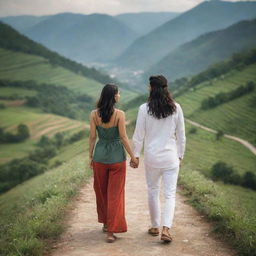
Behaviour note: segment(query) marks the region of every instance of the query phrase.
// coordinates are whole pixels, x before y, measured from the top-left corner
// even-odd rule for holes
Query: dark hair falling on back
[[[108,123],[114,111],[114,107],[115,103],[116,103],[115,96],[118,92],[118,88],[116,85],[112,84],[107,84],[103,87],[100,98],[97,104],[98,111],[99,115],[100,116],[103,123]]]
[[[173,99],[171,94],[168,89],[168,84],[167,80],[164,76],[160,75],[156,75],[158,76],[152,76],[149,78],[151,90],[150,89],[150,94],[148,100],[148,113],[158,119],[165,118],[173,114],[176,110],[176,106]]]

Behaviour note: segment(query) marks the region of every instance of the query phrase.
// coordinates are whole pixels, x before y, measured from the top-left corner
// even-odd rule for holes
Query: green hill
[[[208,33],[201,36],[196,39],[177,48],[152,67],[146,72],[145,77],[149,77],[152,74],[163,74],[171,81],[181,77],[196,74],[212,64],[228,58],[234,53],[255,47],[256,43],[256,20],[252,20],[250,21],[242,21],[227,28],[226,29]]]
[[[87,94],[94,97],[98,97],[100,91],[103,85],[103,83],[116,82],[108,76],[99,72],[93,68],[88,68],[80,64],[65,58],[37,43],[36,43],[20,34],[9,26],[2,23],[0,23],[0,55],[1,59],[0,66],[0,79],[11,80],[33,80],[39,83],[45,83],[66,86],[72,90]],[[137,94],[123,88],[124,93],[124,102],[127,95],[127,99],[134,97]],[[117,83],[122,87],[122,84]]]
[[[235,23],[242,20],[255,18],[256,14],[256,3],[247,1],[245,2],[240,1],[238,2],[212,1],[204,1],[192,9],[185,12],[147,34],[139,38],[117,59],[116,64],[135,70],[137,69],[144,70],[156,63],[177,47],[185,43],[190,41],[203,34],[212,31],[222,29]]]
[[[187,92],[178,97],[177,100],[182,105],[186,117],[216,130],[221,130],[225,133],[240,137],[256,145],[255,129],[256,125],[256,111],[255,106],[256,90],[250,93],[225,103],[219,105],[214,108],[206,110],[201,109],[201,105],[203,100],[216,95],[221,92],[229,92],[250,81],[256,82],[256,64],[248,66],[241,71],[235,70],[228,73],[223,77],[219,77],[211,81],[207,81],[199,84]]]
[[[74,73],[84,77],[89,78],[101,83],[116,82],[116,81],[112,79],[107,75],[100,72],[93,68],[88,68],[74,61],[68,59],[60,55],[55,52],[49,50],[45,47],[37,43],[22,35],[9,26],[0,22],[0,47],[11,51],[16,53],[19,52],[44,58],[44,62],[50,63],[53,67],[62,67]],[[12,64],[12,59],[8,61]]]

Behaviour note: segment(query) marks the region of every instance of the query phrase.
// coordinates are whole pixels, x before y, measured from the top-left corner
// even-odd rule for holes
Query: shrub
[[[189,132],[190,134],[194,134],[197,133],[197,129],[194,127],[190,129]]]
[[[231,166],[229,166],[225,163],[220,161],[214,164],[211,169],[211,176],[213,180],[221,180],[225,183],[229,183],[231,184],[238,185],[255,190],[256,190],[256,176],[255,174],[251,172],[247,172],[242,176],[235,172]]]
[[[224,135],[224,132],[220,130],[218,130],[216,134],[216,140],[220,140]]]
[[[223,183],[230,183],[231,179],[230,178],[233,173],[234,172],[232,167],[227,165],[226,163],[220,161],[213,165],[211,171],[211,175],[214,181],[215,180],[221,180],[225,182]]]
[[[23,124],[20,124],[18,127],[18,132],[17,136],[19,137],[20,141],[22,141],[28,138],[29,138],[30,134],[29,133],[29,127],[28,129],[27,125]]]
[[[256,190],[256,175],[254,173],[250,172],[246,172],[243,177],[243,181],[242,185],[249,188]]]
[[[9,143],[7,142],[14,143],[20,142],[25,140],[30,137],[29,128],[24,124],[20,124],[17,128],[17,134],[13,134],[9,132],[4,132],[3,128],[0,128],[0,142],[5,143]]]

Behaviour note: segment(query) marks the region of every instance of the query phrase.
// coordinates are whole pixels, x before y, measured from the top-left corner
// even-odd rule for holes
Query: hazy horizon
[[[29,0],[8,0],[8,2],[4,0],[0,0],[0,17],[12,16],[29,15],[37,16],[52,15],[60,13],[65,13],[67,12],[81,14],[92,14],[97,13],[101,14],[116,15],[124,13],[156,12],[184,12],[188,10],[205,1],[206,0],[181,0],[177,2],[173,2],[168,0],[137,0],[109,0],[106,4],[106,1],[102,0],[61,0],[57,1],[45,0],[35,0],[37,1]],[[231,2],[239,2],[236,0],[225,0]]]

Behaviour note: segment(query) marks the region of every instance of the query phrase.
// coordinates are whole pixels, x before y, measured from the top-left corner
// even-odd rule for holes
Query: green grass
[[[86,182],[91,173],[90,169],[86,169],[87,163],[87,153],[88,148],[87,140],[84,139],[66,148],[62,154],[68,154],[73,151],[76,152],[78,147],[81,151],[71,159],[66,159],[64,164],[17,186],[13,189],[0,196],[0,225],[1,229],[0,236],[0,255],[4,255],[8,256],[15,255],[27,255],[32,256],[37,255],[41,255],[47,246],[49,246],[49,240],[58,236],[64,230],[63,224],[61,221],[69,201],[77,192],[80,186]]]
[[[202,129],[197,128],[197,134],[189,134],[188,130],[189,131],[193,126],[186,122],[186,132],[188,139],[186,150],[186,157],[184,161],[188,165],[192,165],[196,162],[196,169],[201,172],[207,176],[209,176],[209,172],[213,164],[218,161],[223,161],[232,166],[239,174],[243,174],[248,171],[254,172],[256,175],[256,158],[254,154],[238,142],[222,137],[221,140],[216,140],[216,135]]]
[[[92,97],[96,100],[99,96],[103,85],[93,80],[72,72],[64,68],[57,66],[52,66],[47,59],[38,56],[25,54],[20,52],[14,52],[4,49],[0,48],[0,56],[1,60],[0,65],[0,79],[13,80],[11,81],[19,80],[24,81],[29,80],[33,80],[39,83],[43,83],[59,85],[64,86],[74,91],[82,94],[86,94]],[[122,95],[122,101],[125,103],[137,96],[138,94],[135,92],[130,91],[126,89],[121,89]]]
[[[14,96],[16,95],[21,97],[30,96],[34,96],[38,93],[36,91],[32,90],[30,90],[22,88],[18,88],[4,87],[0,87],[0,95],[3,96]]]
[[[215,135],[211,133],[198,128],[196,134],[189,134],[188,131],[192,126],[186,122],[187,146],[184,161],[182,165],[181,171],[179,179],[179,183],[184,189],[184,193],[189,197],[189,201],[200,211],[207,215],[210,220],[214,221],[214,230],[222,233],[227,240],[236,248],[240,255],[252,255],[256,248],[256,219],[255,215],[256,209],[256,191],[238,186],[226,184],[219,182],[212,182],[209,178],[210,170],[213,164],[219,161],[223,161],[232,166],[240,174],[244,174],[247,170],[256,173],[255,167],[256,165],[256,158],[251,152],[239,143],[223,137],[220,141],[215,140]]]
[[[255,204],[256,196],[256,192],[241,187],[212,182],[206,178],[195,169],[197,168],[192,168],[184,164],[179,176],[179,185],[183,188],[182,193],[188,197],[188,202],[198,209],[202,213],[206,215],[213,223],[213,231],[222,234],[222,238],[234,246],[238,253],[238,255],[249,256],[255,255],[256,243],[256,219],[255,214],[256,208]]]
[[[226,103],[220,105],[212,109],[206,110],[201,110],[200,107],[203,100],[211,96],[213,96],[221,92],[228,92],[240,86],[245,84],[249,81],[253,81],[256,82],[256,65],[250,65],[242,71],[233,71],[224,76],[222,79],[215,79],[211,85],[207,82],[198,85],[193,89],[185,93],[176,99],[181,105],[183,109],[185,117],[189,118],[204,125],[217,130],[221,130],[225,133],[243,138],[256,145],[255,129],[256,125],[256,112],[255,105],[256,91]]]

